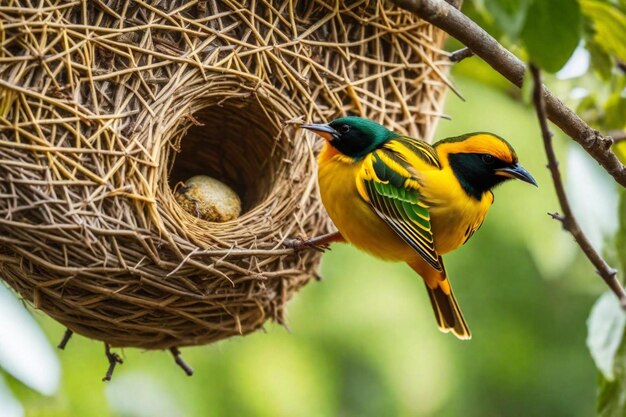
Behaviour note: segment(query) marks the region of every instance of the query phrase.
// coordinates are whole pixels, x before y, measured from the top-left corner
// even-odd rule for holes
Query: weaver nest
[[[446,54],[439,49],[444,33],[383,1],[188,1],[131,2],[114,0],[79,2],[14,0],[0,10],[0,276],[25,299],[72,330],[114,346],[129,346],[156,349],[203,344],[257,330],[268,318],[282,323],[286,301],[315,274],[320,255],[317,251],[294,252],[284,246],[285,239],[318,235],[332,230],[319,200],[315,176],[314,141],[297,128],[297,123],[332,119],[340,115],[355,114],[372,118],[397,131],[429,139],[440,114],[445,87]],[[243,200],[243,214],[226,223],[208,223],[181,209],[172,192],[177,182],[197,174],[208,174],[230,185]]]

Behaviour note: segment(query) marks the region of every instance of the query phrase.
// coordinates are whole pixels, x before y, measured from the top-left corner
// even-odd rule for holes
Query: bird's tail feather
[[[467,340],[471,338],[471,333],[464,318],[457,301],[446,278],[446,282],[449,289],[449,294],[439,284],[436,288],[431,288],[426,284],[427,291],[429,296],[439,329],[444,332],[452,332],[458,339]]]
[[[438,261],[442,267],[442,271],[436,270],[420,258],[416,258],[408,263],[424,280],[426,287],[429,296],[439,329],[443,332],[452,332],[458,339],[467,340],[471,338],[471,333],[464,318],[449,281],[445,269],[441,256]]]

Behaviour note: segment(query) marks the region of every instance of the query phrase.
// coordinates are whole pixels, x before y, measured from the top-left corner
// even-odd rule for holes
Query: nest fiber
[[[32,304],[76,332],[118,346],[133,346],[154,349],[207,343],[258,329],[268,318],[282,322],[285,303],[316,271],[320,253],[310,250],[295,254],[283,245],[284,239],[319,235],[331,229],[318,197],[315,175],[314,141],[296,128],[297,123],[326,120],[345,114],[364,115],[398,131],[429,139],[440,111],[445,88],[446,56],[439,48],[445,35],[419,19],[382,1],[122,1],[8,0],[0,8],[0,277]],[[178,182],[199,174],[211,175],[230,185],[242,198],[243,215],[227,223],[210,223],[194,217],[176,203],[173,192]]]

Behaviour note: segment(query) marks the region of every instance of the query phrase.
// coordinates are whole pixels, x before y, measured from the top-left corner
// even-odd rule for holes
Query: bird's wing
[[[402,143],[392,140],[383,147],[371,153],[364,159],[357,177],[357,188],[362,198],[370,204],[377,215],[384,221],[409,245],[434,268],[439,271],[444,270],[435,248],[430,219],[429,207],[420,194],[419,173],[412,162],[408,162],[413,158],[419,158],[423,162],[428,161],[432,158],[430,166],[435,168],[439,166],[439,162],[436,158],[436,154],[431,153],[432,148],[424,144],[427,154],[416,154],[411,144]]]

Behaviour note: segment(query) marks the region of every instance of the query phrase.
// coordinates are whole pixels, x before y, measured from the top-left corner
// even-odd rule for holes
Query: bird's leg
[[[321,251],[323,251],[332,243],[345,242],[345,238],[338,232],[333,232],[327,234],[308,239],[303,239],[299,238],[287,240],[285,241],[285,245],[293,249],[297,252],[305,249],[310,248]]]
[[[107,343],[105,343],[105,354],[109,362],[109,366],[103,381],[107,382],[110,381],[114,370],[117,364],[121,364],[124,362],[119,355],[110,351],[110,345]]]
[[[174,358],[175,362],[178,366],[182,368],[186,375],[191,376],[193,375],[193,369],[184,361],[180,355],[180,351],[177,347],[173,347],[169,349]]]

